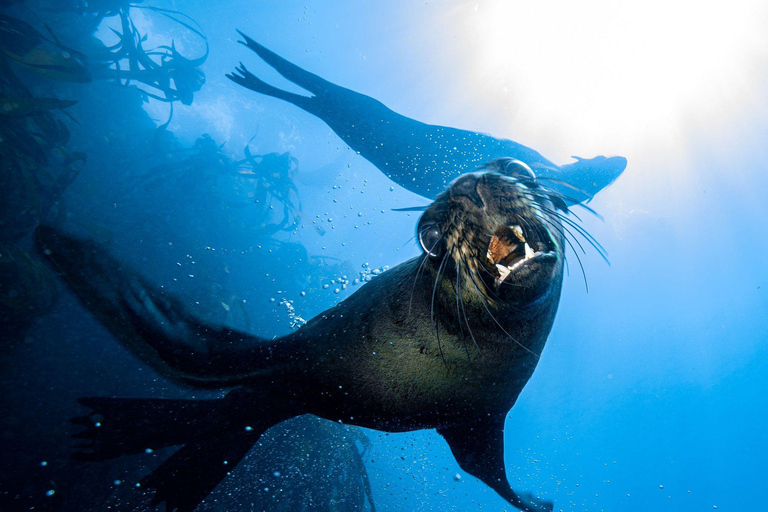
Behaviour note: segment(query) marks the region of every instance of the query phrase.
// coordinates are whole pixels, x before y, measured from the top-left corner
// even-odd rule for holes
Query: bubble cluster
[[[293,305],[293,301],[282,297],[278,305],[284,307],[288,316],[289,320],[289,325],[291,329],[297,329],[307,323],[301,316],[297,314]]]
[[[334,285],[338,286],[334,288],[334,293],[339,294],[342,290],[346,290],[350,282],[346,274],[340,277],[336,277],[330,281],[330,285]]]
[[[375,268],[371,268],[368,262],[362,264],[362,269],[359,273],[359,278],[354,281],[353,284],[357,284],[367,282],[371,280],[374,277],[381,274],[390,268],[388,264],[381,267]]]

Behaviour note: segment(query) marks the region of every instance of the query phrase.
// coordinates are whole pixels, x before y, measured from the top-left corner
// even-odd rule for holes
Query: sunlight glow
[[[562,160],[575,151],[587,156],[604,153],[629,154],[656,147],[669,152],[679,151],[689,131],[702,124],[726,123],[761,99],[757,91],[766,74],[768,2],[745,0],[722,2],[679,0],[653,0],[633,2],[609,0],[585,2],[559,1],[529,2],[493,0],[463,5],[452,17],[452,23],[459,30],[466,60],[459,67],[471,71],[465,75],[466,87],[482,95],[489,106],[503,107],[508,115],[501,120],[501,131],[511,138],[522,133],[532,134],[546,146],[540,149]]]

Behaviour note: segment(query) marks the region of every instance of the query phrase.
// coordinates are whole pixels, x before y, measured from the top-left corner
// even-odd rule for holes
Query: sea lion
[[[155,491],[155,502],[165,501],[169,510],[192,511],[242,458],[266,429],[293,416],[309,413],[334,421],[393,432],[433,428],[445,438],[461,467],[494,489],[514,506],[525,511],[552,511],[552,504],[512,490],[505,474],[503,436],[505,417],[533,373],[553,323],[561,292],[564,258],[563,200],[553,191],[538,183],[528,167],[508,159],[489,163],[487,171],[462,175],[423,212],[416,233],[424,254],[399,265],[377,277],[336,306],[320,314],[292,334],[273,340],[206,324],[190,315],[182,303],[124,267],[94,244],[49,227],[37,228],[36,245],[84,303],[120,342],[167,377],[192,386],[234,389],[221,400],[183,400],[87,398],[80,401],[95,412],[76,421],[87,427],[79,436],[94,442],[90,450],[79,458],[97,460],[173,445],[183,446],[140,484]]]
[[[337,85],[294,64],[268,49],[242,32],[238,31],[244,39],[241,43],[253,51],[265,62],[288,80],[309,92],[311,96],[292,93],[268,84],[248,71],[242,63],[228,78],[253,91],[289,102],[324,121],[340,138],[397,184],[414,193],[433,199],[444,190],[450,181],[485,162],[504,157],[510,157],[526,162],[549,187],[559,192],[567,202],[571,204],[591,200],[595,194],[612,183],[626,168],[627,160],[620,156],[599,156],[589,159],[574,157],[575,162],[558,166],[534,150],[514,141],[494,137],[487,134],[444,126],[426,124],[394,112],[376,99]]]

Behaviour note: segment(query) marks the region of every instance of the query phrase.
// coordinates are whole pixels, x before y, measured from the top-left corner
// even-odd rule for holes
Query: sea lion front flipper
[[[454,456],[462,469],[481,480],[493,489],[502,497],[507,500],[515,507],[525,512],[549,512],[553,510],[553,503],[540,500],[529,493],[517,494],[510,486],[507,479],[504,461],[504,447],[503,436],[505,415],[494,419],[436,429],[442,435],[448,443]]]
[[[232,471],[266,430],[280,422],[296,415],[299,411],[291,402],[270,400],[263,391],[256,392],[243,388],[236,388],[220,399],[193,400],[189,399],[159,399],[95,397],[80,399],[81,404],[92,409],[91,413],[72,419],[72,423],[86,427],[73,436],[91,443],[80,447],[72,458],[85,461],[97,461],[179,445],[179,449],[158,467],[141,480],[140,487],[148,491],[153,504],[166,503],[166,511],[191,512]]]
[[[233,399],[195,400],[128,399],[104,397],[93,397],[79,400],[81,404],[93,409],[93,413],[71,420],[87,428],[74,436],[92,442],[72,455],[75,460],[96,461],[178,445],[183,445],[157,468],[141,480],[140,487],[148,491],[153,504],[165,503],[168,511],[191,512],[235,467],[257,441],[263,431],[283,417],[267,418],[245,424],[232,409]]]

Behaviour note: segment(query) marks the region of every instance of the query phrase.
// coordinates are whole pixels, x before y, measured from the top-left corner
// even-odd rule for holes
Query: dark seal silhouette
[[[154,491],[154,502],[165,502],[169,510],[192,511],[243,457],[266,429],[288,418],[307,413],[334,421],[393,432],[435,428],[445,438],[461,467],[494,489],[514,506],[526,511],[552,511],[552,504],[512,490],[505,473],[503,435],[505,417],[533,373],[553,323],[560,296],[564,259],[564,202],[556,193],[535,181],[523,165],[507,159],[486,166],[499,172],[470,173],[459,178],[424,211],[416,232],[424,254],[399,265],[372,280],[340,304],[320,314],[292,334],[272,340],[203,323],[188,312],[182,303],[120,264],[95,244],[45,226],[37,229],[36,246],[88,308],[123,345],[170,379],[195,387],[234,388],[221,400],[191,400],[84,398],[79,401],[94,412],[76,420],[87,428],[78,435],[93,442],[79,458],[96,461],[173,445],[182,446],[140,484]]]
[[[235,72],[227,75],[233,81],[256,92],[287,101],[320,118],[347,144],[379,169],[389,178],[406,189],[431,199],[444,190],[450,181],[462,174],[476,170],[479,164],[504,157],[514,158],[528,164],[540,179],[546,181],[549,187],[559,192],[567,202],[574,203],[589,200],[598,192],[612,183],[626,168],[626,158],[618,156],[610,157],[600,156],[589,159],[574,157],[577,161],[560,167],[534,150],[511,140],[496,138],[486,134],[449,127],[426,124],[396,113],[375,99],[332,83],[288,61],[241,32],[244,44],[285,78],[309,92],[311,97],[285,91],[266,83],[248,71],[242,62]]]

